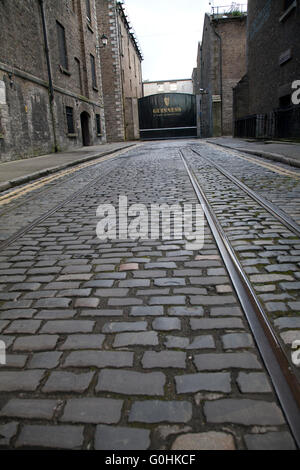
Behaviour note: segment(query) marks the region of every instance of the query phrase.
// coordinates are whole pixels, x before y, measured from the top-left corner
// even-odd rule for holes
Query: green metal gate
[[[197,133],[196,106],[196,99],[195,95],[182,93],[165,93],[161,94],[152,95],[139,99],[139,110],[140,136],[142,140],[175,138],[196,137]]]

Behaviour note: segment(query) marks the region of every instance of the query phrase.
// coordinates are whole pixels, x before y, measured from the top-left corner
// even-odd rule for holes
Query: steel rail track
[[[19,230],[11,236],[7,238],[4,242],[0,243],[0,252],[6,248],[15,241],[22,236],[28,232],[33,228],[59,210],[70,202],[75,199],[89,189],[93,185],[97,183],[106,177],[110,173],[115,169],[113,168],[105,172],[101,175],[94,178],[81,188],[77,191],[75,191],[72,195],[65,199],[37,218],[32,222]],[[119,159],[125,158],[122,154],[112,159],[113,162]],[[126,164],[124,162],[122,165]]]
[[[265,198],[254,191],[241,181],[219,165],[217,163],[213,162],[196,150],[191,148],[192,152],[196,154],[202,158],[215,168],[227,178],[231,181],[250,196],[254,200],[257,202],[269,212],[287,228],[300,238],[300,225],[296,223],[293,219],[282,210],[269,201]]]
[[[298,448],[300,448],[300,393],[299,384],[296,377],[293,372],[285,353],[256,295],[252,286],[239,261],[209,202],[194,173],[188,164],[181,150],[180,151],[182,160],[191,182],[198,199],[201,204],[211,230],[227,270],[256,342],[257,346],[272,382],[277,396]]]

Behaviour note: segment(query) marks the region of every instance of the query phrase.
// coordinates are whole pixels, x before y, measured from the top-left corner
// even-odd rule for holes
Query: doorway
[[[90,118],[89,114],[85,111],[81,113],[80,117],[81,121],[82,137],[83,146],[91,146],[90,139],[89,122]]]

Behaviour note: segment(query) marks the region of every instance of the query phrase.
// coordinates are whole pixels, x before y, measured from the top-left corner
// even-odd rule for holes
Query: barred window
[[[100,115],[98,114],[96,114],[96,130],[98,135],[101,134],[101,124]]]
[[[97,82],[96,71],[95,58],[91,53],[90,55],[91,65],[92,83],[93,88],[97,88]]]
[[[74,123],[74,119],[73,108],[67,106],[66,109],[67,126],[68,130],[68,134],[74,134],[75,132]]]
[[[91,7],[90,0],[86,0],[86,13],[87,19],[91,24]]]
[[[56,22],[57,28],[57,33],[59,52],[59,56],[60,64],[64,69],[68,69],[67,46],[66,48],[66,44],[65,29],[58,21]]]

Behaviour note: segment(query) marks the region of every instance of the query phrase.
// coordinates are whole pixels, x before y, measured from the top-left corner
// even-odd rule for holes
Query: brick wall
[[[107,130],[107,141],[121,141],[125,139],[124,109],[122,96],[123,94],[121,76],[121,66],[119,49],[118,26],[118,21],[116,9],[116,4],[115,0],[96,0],[99,35],[105,34],[108,39],[108,43],[105,48],[101,48],[100,53],[102,72],[102,81],[104,100],[105,114],[105,118]]]
[[[200,77],[200,87],[205,91],[201,98],[202,124],[202,136],[206,137],[210,136],[227,135],[231,135],[233,131],[233,88],[246,72],[246,17],[230,18],[231,17],[215,19],[209,15],[205,15],[202,44],[200,51],[200,59],[197,64],[198,73]]]
[[[240,18],[226,19],[214,22],[216,32],[220,35],[222,43],[222,119],[223,135],[232,135],[233,131],[233,89],[246,72],[246,16]]]
[[[234,91],[235,117],[236,122],[235,129],[236,136],[278,138],[300,138],[299,106],[294,105],[291,100],[293,81],[300,80],[300,44],[299,40],[300,22],[300,9],[299,2],[291,2],[290,8],[286,9],[286,2],[282,0],[275,2],[268,0],[248,0],[247,54],[247,75],[239,82]]]
[[[137,110],[133,100],[142,97],[142,81],[141,58],[137,50],[136,43],[130,32],[126,18],[121,4],[114,0],[96,0],[98,15],[98,23],[100,35],[104,33],[108,38],[108,44],[106,48],[101,50],[102,79],[105,110],[105,117],[107,128],[107,137],[108,141],[113,141],[132,140],[138,138],[138,128],[135,126],[138,119],[136,115],[132,116],[132,109],[136,114]],[[128,99],[132,99],[130,113],[128,107],[129,103]]]
[[[291,93],[291,85],[293,81],[300,79],[300,43],[299,39],[300,23],[300,6],[298,1],[296,8],[292,10],[290,14],[280,21],[281,16],[284,12],[284,0],[279,0],[272,2],[269,0],[250,0],[249,5],[248,34],[248,73],[250,90],[249,93],[249,114],[267,113],[278,107],[280,98]],[[280,66],[280,56],[290,50],[291,58]]]

